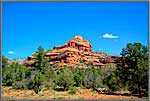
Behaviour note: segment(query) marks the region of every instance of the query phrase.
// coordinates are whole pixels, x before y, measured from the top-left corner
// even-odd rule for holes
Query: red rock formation
[[[86,40],[84,39],[80,36],[76,36],[68,42],[62,46],[58,46],[53,48],[55,49],[59,49],[68,48],[69,47],[70,48],[74,48],[78,50],[79,51],[91,52],[92,50],[91,44]]]
[[[49,61],[50,64],[54,64],[58,63],[60,67],[61,66],[66,65],[71,65],[80,63],[82,61],[86,63],[91,63],[95,65],[99,65],[97,66],[103,65],[107,63],[112,63],[114,62],[109,56],[108,57],[106,53],[98,52],[92,52],[92,47],[90,43],[86,40],[84,39],[80,36],[76,36],[70,40],[65,44],[61,46],[57,46],[52,49],[54,50],[50,50],[46,52],[45,56]],[[29,61],[33,61],[35,57],[31,56],[29,57],[28,58]]]

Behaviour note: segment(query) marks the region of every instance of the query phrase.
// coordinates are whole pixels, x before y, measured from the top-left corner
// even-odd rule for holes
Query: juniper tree
[[[105,80],[108,85],[110,86],[107,86],[111,89],[115,89],[119,87],[122,88],[126,88],[133,93],[136,93],[142,95],[143,92],[144,94],[144,96],[149,96],[147,95],[148,93],[148,48],[140,43],[128,43],[126,46],[126,48],[123,48],[121,53],[121,57],[117,59],[117,69],[113,72],[112,72],[110,76],[108,76]]]

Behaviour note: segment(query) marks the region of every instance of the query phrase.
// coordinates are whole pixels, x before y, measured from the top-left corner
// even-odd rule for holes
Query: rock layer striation
[[[110,63],[114,63],[115,62],[113,58],[110,58],[112,57],[103,52],[92,52],[92,47],[90,43],[85,39],[84,39],[80,36],[75,36],[75,37],[68,41],[68,42],[61,46],[56,46],[51,50],[46,51],[45,58],[47,58],[50,64],[58,64],[58,66],[65,66],[63,65],[72,66],[76,64],[83,63],[89,64],[87,63],[92,63],[93,65],[100,66]],[[26,64],[26,65],[30,66],[28,65],[33,65],[34,63],[34,58],[36,58],[32,55],[33,56],[29,56],[27,61]]]

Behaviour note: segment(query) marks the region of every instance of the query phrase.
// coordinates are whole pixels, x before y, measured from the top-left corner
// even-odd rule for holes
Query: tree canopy
[[[124,49],[123,47],[121,54],[121,58],[118,58],[117,61],[117,69],[108,76],[106,80],[108,85],[110,86],[108,87],[114,90],[117,90],[119,86],[119,89],[124,88],[126,88],[133,93],[136,94],[142,95],[144,92],[144,95],[147,95],[148,93],[148,48],[140,43],[128,43]]]

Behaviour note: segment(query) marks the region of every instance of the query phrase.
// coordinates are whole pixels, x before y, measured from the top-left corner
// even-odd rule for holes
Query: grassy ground
[[[89,89],[76,88],[80,90],[75,94],[69,94],[69,91],[60,91],[48,90],[44,90],[38,94],[35,94],[33,90],[16,90],[11,87],[9,87],[3,86],[2,89],[2,95],[3,99],[138,99],[137,97],[131,96],[114,95],[112,95],[100,94]]]

